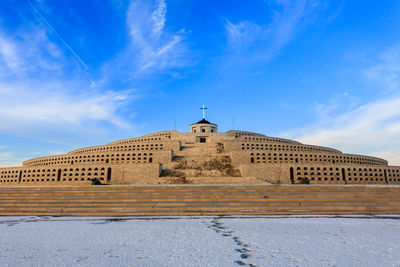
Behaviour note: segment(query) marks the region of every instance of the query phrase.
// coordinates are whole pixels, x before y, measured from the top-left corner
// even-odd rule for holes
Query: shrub
[[[92,183],[90,184],[95,185],[102,185],[101,181],[97,178],[95,178],[91,179],[91,181]]]
[[[310,184],[310,180],[307,178],[300,177],[297,179],[299,179],[301,184]]]

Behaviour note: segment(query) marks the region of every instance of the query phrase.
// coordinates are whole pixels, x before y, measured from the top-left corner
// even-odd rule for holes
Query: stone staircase
[[[167,216],[190,215],[249,215],[312,214],[400,214],[400,186],[358,186],[302,185],[159,185],[125,186],[109,185],[107,186],[76,186],[16,187],[2,187],[0,193],[0,216]]]
[[[172,162],[163,165],[165,170],[162,174],[162,176],[179,176],[188,178],[202,177],[206,177],[210,178],[215,177],[229,177],[228,181],[232,181],[231,177],[241,177],[240,171],[232,166],[230,156],[222,151],[220,146],[217,144],[187,143],[182,146],[180,151],[176,151]]]

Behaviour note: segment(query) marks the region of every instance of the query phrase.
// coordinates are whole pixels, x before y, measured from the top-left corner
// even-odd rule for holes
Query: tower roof
[[[208,120],[203,119],[199,121],[195,123],[194,123],[190,125],[201,124],[206,124],[215,125],[217,124],[208,121]]]
[[[201,124],[199,123],[206,124],[211,124],[211,123],[203,118],[203,119],[197,122],[196,124]]]

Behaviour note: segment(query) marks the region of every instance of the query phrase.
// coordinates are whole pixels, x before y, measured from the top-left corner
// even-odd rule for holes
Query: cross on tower
[[[205,110],[208,108],[204,106],[206,105],[203,105],[200,109],[204,110],[203,111],[203,121],[205,118]]]

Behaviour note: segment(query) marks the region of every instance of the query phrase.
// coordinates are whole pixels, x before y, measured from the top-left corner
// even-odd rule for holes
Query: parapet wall
[[[93,179],[97,179],[103,183],[108,184],[125,184],[133,179],[144,181],[156,178],[161,174],[162,166],[158,163],[146,163],[144,164],[111,165],[99,164],[82,164],[68,167],[64,166],[40,167],[26,167],[4,168],[0,168],[0,185],[39,185],[43,184],[50,185],[71,185],[78,184],[80,185],[91,184]]]
[[[144,163],[149,163],[171,159],[168,155],[170,155],[172,151],[180,151],[180,142],[175,141],[164,145],[162,144],[141,144],[139,148],[132,145],[117,146],[108,148],[103,151],[103,148],[98,151],[90,152],[91,149],[83,149],[78,152],[74,151],[63,155],[59,155],[36,158],[23,162],[23,166],[41,166],[65,164],[71,164],[92,163],[96,162],[105,163],[117,162]],[[88,150],[89,152],[83,152]]]
[[[311,164],[296,165],[290,164],[244,164],[240,165],[240,171],[243,176],[259,178],[271,183],[294,184],[302,183],[305,178],[312,184],[400,184],[400,167],[382,166],[378,166],[360,165],[356,167],[353,165],[340,165],[342,166],[313,163]]]
[[[344,154],[338,150],[317,146],[306,145],[298,144],[284,144],[272,142],[251,142],[244,140],[236,140],[233,142],[226,142],[225,144],[227,150],[244,150],[277,151],[300,152],[322,152],[329,153]]]
[[[356,155],[348,154],[336,154],[320,152],[298,152],[276,151],[241,151],[235,150],[237,151],[231,151],[231,157],[233,162],[237,164],[242,163],[268,163],[272,164],[281,163],[303,163],[318,162],[328,164],[351,164],[374,165],[379,165],[388,166],[387,162],[388,161],[373,157]]]

